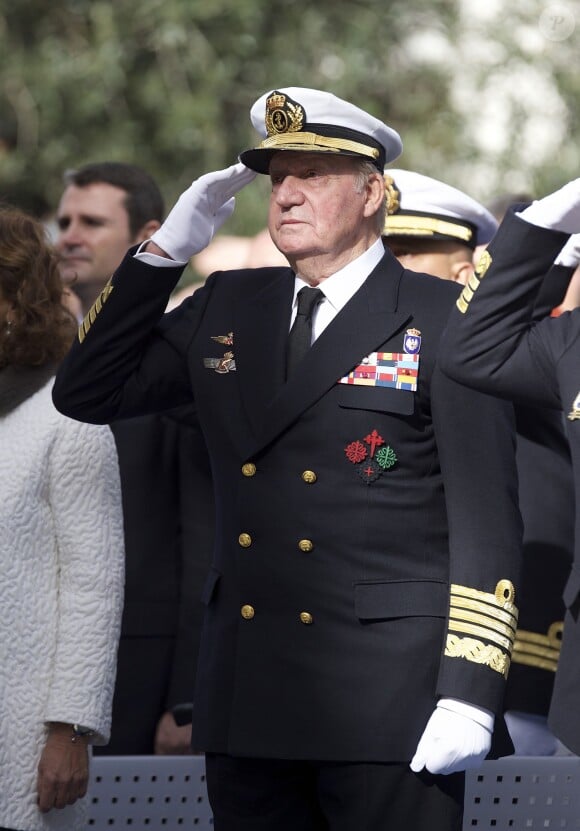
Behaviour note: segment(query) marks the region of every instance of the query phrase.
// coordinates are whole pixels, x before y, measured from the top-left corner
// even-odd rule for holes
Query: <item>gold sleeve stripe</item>
[[[469,279],[461,294],[456,302],[456,306],[461,313],[465,314],[476,290],[479,286],[481,280],[484,276],[492,263],[492,258],[486,249],[482,254],[476,267],[474,273]]]
[[[296,149],[306,149],[310,147],[323,148],[333,152],[340,152],[340,150],[357,153],[374,158],[378,158],[380,152],[377,148],[369,146],[350,140],[323,136],[310,132],[294,132],[271,135],[259,144],[260,149],[276,148],[289,150]]]
[[[456,305],[459,311],[463,314],[467,312],[469,304],[465,301],[462,295],[460,295],[456,302]]]
[[[491,610],[489,604],[467,598],[462,598],[455,596],[451,596],[451,610],[468,609],[475,613],[479,613],[481,617],[487,616],[491,616],[515,631],[517,624],[517,616],[511,612],[500,609],[495,609]]]
[[[514,651],[518,651],[522,653],[547,657],[557,660],[561,650],[547,645],[545,646],[535,643],[528,642],[521,640],[516,636],[514,643]]]
[[[556,621],[549,626],[548,633],[544,634],[518,629],[516,635],[517,639],[523,643],[536,644],[552,648],[560,651],[564,625],[564,621]]]
[[[453,595],[470,599],[486,603],[497,609],[503,609],[511,613],[517,618],[518,612],[514,602],[515,594],[515,590],[513,584],[508,580],[500,580],[497,584],[494,593],[487,592],[456,584],[451,585],[450,590],[452,598],[452,603],[454,600]]]
[[[467,284],[472,290],[474,293],[480,285],[480,281],[477,275],[473,272],[468,279]]]
[[[483,629],[488,629],[508,639],[513,643],[515,636],[515,623],[513,626],[500,621],[496,621],[486,616],[483,616],[465,609],[458,609],[452,606],[450,612],[450,618],[454,620],[467,621],[479,626]]]
[[[101,292],[83,320],[79,327],[78,334],[79,342],[83,343],[85,337],[100,311],[113,290],[113,285],[109,282]]]
[[[518,612],[514,602],[516,592],[510,580],[500,580],[492,593],[453,583],[450,588],[450,605],[447,644],[445,654],[449,657],[460,657],[473,662],[485,664],[507,677],[512,649],[516,635]],[[459,633],[473,637],[460,637]]]
[[[555,657],[549,656],[530,654],[525,652],[521,652],[514,647],[514,650],[512,654],[512,662],[523,665],[545,670],[550,671],[555,673],[557,670],[559,654]]]
[[[499,673],[505,678],[507,678],[510,664],[509,656],[501,650],[489,644],[485,644],[480,641],[470,638],[462,638],[448,633],[445,651],[446,656],[454,658],[463,658],[469,661],[487,666]]]
[[[473,296],[473,291],[466,285],[456,302],[457,308],[464,314],[467,310],[470,302]]]
[[[514,662],[550,671],[556,671],[561,649],[561,637],[563,630],[563,621],[556,621],[549,628],[547,634],[536,633],[524,630],[517,630],[512,657]]]
[[[508,652],[511,652],[513,642],[512,638],[502,636],[502,635],[487,628],[466,622],[464,622],[451,618],[449,622],[448,628],[450,632],[460,632],[475,635],[497,644]]]

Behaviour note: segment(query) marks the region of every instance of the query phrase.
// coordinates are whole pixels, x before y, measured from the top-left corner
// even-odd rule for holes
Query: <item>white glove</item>
[[[442,698],[438,703],[426,726],[410,764],[411,769],[415,772],[421,771],[424,767],[433,774],[448,774],[479,766],[490,750],[494,721],[494,716],[491,712],[455,699]]]
[[[151,240],[162,249],[173,259],[179,262],[187,262],[191,256],[206,248],[215,233],[233,212],[235,205],[234,194],[258,175],[240,162],[222,170],[206,174],[195,180],[187,190],[183,192],[160,228],[152,235]]]
[[[572,234],[580,232],[580,178],[568,183],[553,193],[536,201],[519,213],[520,217],[530,223],[545,228]]]
[[[570,267],[576,267],[580,262],[580,233],[572,234],[564,246],[555,260],[555,264]]]

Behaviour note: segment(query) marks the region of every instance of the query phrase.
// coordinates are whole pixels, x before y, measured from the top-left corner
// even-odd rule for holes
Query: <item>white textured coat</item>
[[[59,414],[51,402],[52,380],[0,420],[0,826],[25,831],[85,829],[86,799],[66,808],[41,815],[36,804],[37,766],[46,737],[45,721],[80,723],[97,731],[96,743],[108,742],[123,594],[124,556],[121,498],[115,443],[109,428],[78,423]]]

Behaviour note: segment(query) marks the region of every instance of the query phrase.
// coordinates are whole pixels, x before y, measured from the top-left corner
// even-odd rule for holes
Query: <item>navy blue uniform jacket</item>
[[[567,239],[567,235],[538,228],[513,215],[508,215],[493,240],[471,286],[463,293],[452,313],[442,349],[442,360],[445,370],[463,382],[522,404],[551,408],[563,414],[574,470],[576,509],[580,490],[580,309],[564,313],[559,317],[534,321],[534,306],[545,275]],[[574,561],[563,594],[566,611],[563,640],[551,705],[549,723],[556,735],[576,753],[580,753],[580,720],[578,716],[580,697],[580,513],[576,510],[575,526]],[[550,489],[551,481],[545,481],[545,488]]]
[[[215,557],[202,595],[206,610],[194,699],[194,746],[201,750],[252,756],[293,759],[389,761],[410,759],[439,696],[453,696],[495,711],[500,711],[517,613],[512,589],[519,581],[521,534],[514,457],[513,411],[510,405],[460,386],[439,372],[438,342],[458,291],[454,285],[402,269],[389,252],[316,342],[291,379],[285,382],[285,355],[294,283],[289,267],[215,273],[196,294],[167,316],[162,314],[181,269],[160,269],[140,262],[129,253],[81,327],[78,338],[60,370],[54,392],[56,407],[76,419],[105,422],[195,401],[210,456],[216,503]],[[366,357],[371,365],[377,353],[394,353],[400,376],[409,332],[420,341],[417,390],[341,382]]]

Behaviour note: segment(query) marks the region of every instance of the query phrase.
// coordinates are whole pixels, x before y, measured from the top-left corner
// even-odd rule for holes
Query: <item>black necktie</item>
[[[297,365],[306,354],[310,348],[312,340],[312,318],[317,305],[325,298],[321,289],[304,287],[298,293],[298,306],[296,318],[290,331],[288,339],[287,362],[287,377],[291,375]]]

